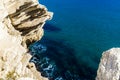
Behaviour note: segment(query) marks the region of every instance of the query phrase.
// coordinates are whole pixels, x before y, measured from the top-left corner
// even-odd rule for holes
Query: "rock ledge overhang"
[[[47,78],[43,78],[40,74],[35,68],[34,64],[33,63],[29,63],[31,56],[28,52],[27,54],[27,46],[28,46],[32,43],[38,40],[40,40],[44,33],[42,28],[45,23],[45,21],[51,19],[53,14],[52,12],[48,12],[46,7],[40,4],[39,4],[37,0],[0,0],[0,80],[38,80],[47,80]]]

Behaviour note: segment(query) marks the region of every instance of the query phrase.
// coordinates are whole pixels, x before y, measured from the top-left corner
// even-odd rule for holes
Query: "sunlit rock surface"
[[[40,74],[36,69],[33,63],[29,63],[31,56],[28,52],[27,46],[35,41],[40,40],[43,35],[43,30],[42,28],[46,20],[51,19],[52,15],[52,13],[47,11],[47,10],[45,7],[45,6],[39,4],[37,0],[0,0],[0,80],[47,80],[47,79],[42,77]]]
[[[99,65],[98,71],[97,72],[97,76],[96,80],[120,80],[120,48],[113,48],[103,53],[103,55],[101,59],[101,61]]]

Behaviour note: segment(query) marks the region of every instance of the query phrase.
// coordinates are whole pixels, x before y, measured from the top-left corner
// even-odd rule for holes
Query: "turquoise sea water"
[[[60,78],[57,78],[50,78],[50,80],[94,80],[95,78],[99,62],[101,56],[103,51],[107,50],[113,47],[120,47],[120,1],[118,0],[40,0],[40,3],[46,5],[49,11],[55,12],[52,20],[47,22],[45,26],[44,25],[45,33],[45,34],[43,38],[39,43],[44,45],[47,52],[46,56],[48,56],[54,63],[57,67],[59,73],[53,74],[56,75]],[[61,75],[61,73],[66,73],[66,74],[65,75]],[[75,78],[77,74],[80,77]],[[70,77],[70,75],[74,75],[74,77]],[[65,77],[67,73],[68,78]],[[62,77],[61,78],[58,76],[64,76]]]

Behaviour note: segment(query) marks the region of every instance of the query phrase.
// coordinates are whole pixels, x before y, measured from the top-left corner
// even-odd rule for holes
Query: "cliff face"
[[[27,54],[27,46],[35,41],[39,40],[42,36],[43,34],[43,30],[42,28],[46,20],[50,19],[52,17],[52,13],[47,11],[47,10],[45,7],[45,6],[39,4],[37,0],[0,0],[0,80],[38,80],[46,80],[46,78],[41,77],[39,72],[38,71],[37,72],[33,63],[29,63],[31,56],[28,52]]]
[[[99,65],[99,68],[98,68],[96,80],[120,80],[120,48],[113,48],[103,53],[103,55],[101,59],[101,61]]]

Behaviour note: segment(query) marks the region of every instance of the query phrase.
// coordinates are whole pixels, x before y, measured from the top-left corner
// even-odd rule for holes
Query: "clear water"
[[[49,10],[50,11],[54,12],[54,15],[52,20],[47,22],[45,26],[44,25],[45,33],[45,34],[43,38],[39,44],[42,44],[46,46],[48,51],[46,55],[47,56],[55,63],[59,70],[60,69],[65,68],[59,72],[63,73],[67,71],[65,70],[69,71],[74,74],[78,74],[79,76],[77,79],[69,77],[69,79],[62,79],[65,80],[80,80],[78,79],[85,80],[94,80],[95,78],[99,62],[102,52],[113,47],[120,47],[120,35],[119,37],[120,31],[120,1],[118,0],[40,0],[40,3],[46,5]],[[59,78],[55,80],[63,80]],[[60,65],[65,65],[64,67]],[[50,80],[54,80],[56,79],[52,79]],[[74,67],[75,69],[72,68]]]

